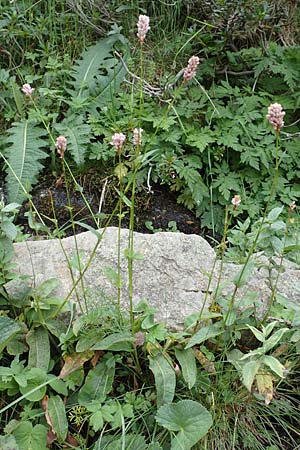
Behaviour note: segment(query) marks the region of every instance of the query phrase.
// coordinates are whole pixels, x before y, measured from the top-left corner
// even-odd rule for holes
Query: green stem
[[[235,287],[229,303],[229,307],[225,319],[225,324],[228,320],[234,306],[235,302],[236,295],[241,281],[246,269],[251,257],[255,251],[257,243],[265,221],[266,216],[268,212],[270,204],[274,195],[278,177],[279,161],[278,155],[279,145],[279,132],[276,132],[275,137],[276,135],[275,146],[275,167],[273,181],[271,186],[270,193],[267,204],[265,208],[261,222],[252,245],[249,250],[246,259],[239,276],[235,284]]]

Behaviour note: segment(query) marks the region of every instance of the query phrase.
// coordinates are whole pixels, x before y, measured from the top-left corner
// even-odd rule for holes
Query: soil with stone
[[[152,185],[152,193],[148,192],[144,189],[137,191],[135,199],[135,222],[134,227],[136,231],[144,233],[152,233],[156,231],[178,231],[188,234],[198,234],[211,241],[209,231],[201,228],[201,222],[192,211],[177,203],[176,193],[170,192],[167,185]],[[32,201],[47,226],[54,231],[56,221],[64,236],[72,235],[73,231],[70,220],[70,211],[67,192],[64,181],[59,178],[55,178],[46,174],[32,190]],[[105,226],[107,219],[117,204],[118,200],[118,194],[112,181],[105,184],[105,180],[100,180],[94,174],[89,174],[78,181],[83,188],[83,192],[91,210],[96,214],[100,212],[99,227]],[[75,228],[76,233],[87,230],[79,222],[86,224],[95,228],[96,224],[82,197],[81,193],[72,188],[69,195],[73,219],[76,223]],[[17,220],[18,224],[22,225],[25,233],[36,234],[28,225],[28,214],[31,210],[29,202],[24,202]],[[124,215],[121,227],[129,228],[129,209],[124,203],[123,208]],[[116,213],[109,225],[118,226],[119,221]]]

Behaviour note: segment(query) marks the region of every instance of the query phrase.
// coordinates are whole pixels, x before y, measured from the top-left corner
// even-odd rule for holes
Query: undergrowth
[[[299,218],[296,202],[299,195],[298,151],[299,141],[299,37],[295,31],[299,18],[299,7],[281,2],[217,1],[175,2],[172,8],[164,2],[107,2],[102,7],[91,2],[53,1],[30,4],[26,0],[7,3],[3,9],[1,58],[5,61],[0,72],[2,125],[1,153],[6,181],[0,200],[0,418],[1,424],[0,447],[7,450],[78,448],[85,450],[234,450],[291,450],[299,447],[299,306],[276,292],[287,258],[299,264]],[[206,228],[223,235],[208,282],[201,311],[186,318],[184,329],[173,331],[155,320],[155,311],[145,299],[133,303],[133,265],[144,256],[134,250],[135,196],[143,188],[151,194],[153,183],[165,184],[178,194],[178,202],[195,211]],[[72,278],[72,289],[65,298],[56,297],[57,280],[52,279],[32,288],[29,278],[16,274],[13,262],[13,242],[27,239],[14,221],[24,199],[29,204],[28,221],[34,233],[54,236],[44,221],[51,220]],[[114,302],[103,299],[92,309],[83,279],[110,223],[116,216],[119,224],[117,271],[107,271],[118,292]],[[31,199],[31,190],[46,167],[65,192],[69,223],[74,235],[75,258],[68,258],[53,205],[50,217],[40,212]],[[117,195],[110,215],[94,214],[79,180],[91,166],[112,181]],[[76,218],[70,198],[71,188],[77,191],[94,224],[79,223],[96,236],[96,245],[84,265],[76,236]],[[268,271],[271,296],[262,310],[261,300],[250,294],[238,296],[256,264]],[[221,280],[223,264],[227,259],[242,263],[233,279],[233,291],[224,295]],[[127,260],[128,284],[128,309],[121,308],[121,260]],[[129,216],[128,246],[122,256],[120,232],[125,214]],[[151,30],[146,16],[139,16],[138,40],[135,27],[137,13],[150,13]],[[220,267],[214,291],[211,285],[215,267]],[[160,42],[171,41],[160,53]],[[176,232],[176,223],[168,225]]]

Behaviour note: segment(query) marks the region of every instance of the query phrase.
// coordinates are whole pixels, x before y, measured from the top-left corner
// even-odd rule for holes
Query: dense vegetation
[[[244,285],[255,251],[262,251],[269,258],[270,270],[280,274],[286,257],[299,264],[299,216],[297,202],[300,195],[299,151],[300,45],[300,6],[289,0],[175,1],[171,4],[162,1],[112,0],[105,2],[52,0],[35,2],[14,0],[1,5],[0,68],[1,197],[0,202],[0,407],[1,423],[0,448],[20,450],[54,448],[74,448],[99,450],[294,449],[299,445],[299,307],[276,294],[279,275],[275,279],[269,305],[263,315],[257,315],[259,300],[244,299],[243,306],[236,299],[236,291]],[[154,311],[145,300],[133,306],[131,289],[128,312],[120,310],[120,271],[113,274],[119,293],[116,303],[88,311],[83,304],[81,317],[75,320],[68,301],[52,295],[57,282],[50,280],[34,289],[21,279],[23,288],[13,295],[6,285],[11,280],[19,280],[12,267],[13,242],[28,238],[14,221],[24,200],[29,206],[26,216],[32,233],[63,237],[66,227],[77,230],[69,192],[76,191],[87,208],[100,246],[101,236],[115,215],[121,228],[125,214],[129,217],[130,237],[126,254],[130,281],[135,257],[133,237],[136,192],[143,190],[151,194],[153,184],[163,184],[176,193],[178,202],[197,213],[203,228],[216,236],[223,235],[217,248],[218,258],[244,262],[232,296],[223,296],[219,284],[210,306],[187,319],[184,331],[172,332],[154,321]],[[65,228],[58,227],[54,208],[49,214],[38,210],[31,197],[32,188],[45,176],[67,193],[69,222]],[[94,212],[88,202],[84,182],[88,177],[105,191],[107,183],[117,196],[110,215]],[[274,122],[266,117],[271,103],[285,123]],[[150,17],[150,30],[145,21],[137,36],[137,22],[140,15]],[[71,314],[68,324],[62,320],[60,313]]]

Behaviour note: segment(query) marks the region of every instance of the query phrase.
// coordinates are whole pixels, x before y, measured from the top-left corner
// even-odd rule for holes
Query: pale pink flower
[[[26,84],[23,85],[21,90],[26,96],[31,97],[32,94],[34,90],[35,89],[31,87],[31,85],[26,83]]]
[[[266,116],[269,122],[272,126],[276,132],[279,132],[280,130],[284,125],[283,117],[285,116],[285,112],[280,104],[276,103],[272,104],[268,107],[268,112],[267,116]]]
[[[241,199],[240,195],[236,195],[232,198],[231,202],[235,209],[241,204]]]
[[[193,56],[189,59],[187,67],[184,70],[183,77],[184,81],[189,81],[195,76],[196,72],[198,66],[200,61],[199,57],[195,56]]]
[[[144,15],[139,15],[138,24],[137,22],[138,31],[137,35],[141,43],[143,43],[146,35],[147,33],[150,29],[149,23],[150,19],[148,16]]]
[[[112,141],[109,143],[114,146],[118,152],[120,152],[124,143],[126,139],[126,136],[122,133],[115,133],[112,137]]]
[[[67,147],[67,141],[66,137],[61,135],[56,140],[55,146],[56,146],[58,154],[60,155],[60,159],[64,159],[64,154]]]
[[[145,340],[145,334],[143,332],[139,331],[140,332],[136,332],[134,336],[135,338],[134,346],[136,347],[138,346],[142,346],[144,344]]]
[[[133,133],[133,145],[136,146],[141,146],[142,144],[142,134],[144,130],[141,128],[134,128]]]
[[[296,202],[294,201],[290,204],[289,209],[291,214],[292,213],[296,207]]]

